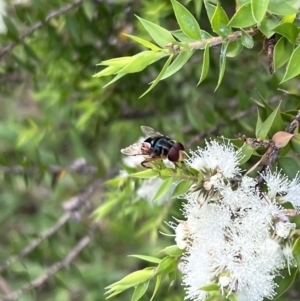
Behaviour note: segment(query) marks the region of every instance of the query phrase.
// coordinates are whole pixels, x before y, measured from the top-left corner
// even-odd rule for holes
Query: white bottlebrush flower
[[[298,172],[294,179],[289,183],[286,195],[281,198],[281,200],[283,203],[288,202],[290,202],[297,211],[300,212],[300,176],[299,172]]]
[[[288,188],[289,182],[288,177],[286,176],[281,174],[281,172],[276,169],[273,173],[270,169],[265,173],[267,174],[261,174],[267,186],[268,195],[270,198],[274,198],[279,195],[285,194]]]
[[[273,280],[285,266],[289,266],[292,261],[291,257],[283,252],[281,241],[286,238],[295,225],[290,223],[288,217],[291,213],[276,202],[275,195],[285,190],[281,187],[275,192],[275,188],[270,186],[271,193],[260,194],[256,191],[254,179],[244,176],[232,186],[228,181],[218,186],[218,194],[213,194],[213,199],[209,198],[203,203],[198,203],[198,197],[205,189],[199,185],[200,190],[186,194],[187,203],[183,205],[183,213],[186,219],[185,223],[189,233],[189,243],[184,254],[181,269],[183,276],[183,282],[186,292],[186,298],[197,301],[202,301],[210,295],[200,288],[213,282],[219,284],[221,293],[234,293],[240,301],[261,301],[265,298],[272,299],[275,295],[276,284]],[[286,186],[290,182],[282,178],[276,182]],[[273,175],[268,178],[280,178]]]
[[[184,222],[179,222],[179,223],[175,229],[175,240],[177,245],[179,249],[185,249],[188,247],[188,243],[189,231],[186,223]]]
[[[193,168],[200,171],[204,172],[208,172],[214,174],[217,172],[222,174],[226,178],[231,178],[235,176],[240,174],[239,162],[242,157],[240,148],[239,151],[235,149],[233,144],[229,143],[220,143],[214,140],[206,141],[206,147],[203,149],[199,148],[195,151],[190,151],[191,155],[190,157],[186,159],[186,163]]]
[[[296,224],[288,222],[278,221],[275,225],[275,232],[279,237],[286,238],[288,237],[291,231],[295,229],[296,225]]]

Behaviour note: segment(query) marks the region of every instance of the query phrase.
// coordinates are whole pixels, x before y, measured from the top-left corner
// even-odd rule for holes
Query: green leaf
[[[253,154],[254,150],[250,145],[246,144],[244,144],[241,149],[242,153],[242,157],[239,162],[241,166],[242,165],[245,164],[251,157]]]
[[[154,51],[159,51],[162,49],[160,48],[154,44],[148,41],[143,39],[136,36],[135,36],[128,34],[123,34],[126,36],[140,44]]]
[[[121,68],[125,66],[132,61],[133,56],[130,56],[126,57],[121,57],[108,60],[102,61],[98,64],[96,65],[105,66],[115,66]]]
[[[294,281],[296,277],[298,270],[297,268],[291,268],[290,270],[290,274],[287,273],[283,278],[281,275],[277,277],[275,278],[278,279],[277,285],[278,283],[278,285],[275,291],[276,291],[276,295],[273,300],[276,300],[281,296],[290,288]]]
[[[28,55],[36,61],[38,62],[40,61],[36,53],[33,49],[33,48],[27,45],[28,44],[23,44],[24,49],[27,54]]]
[[[210,23],[212,23],[212,19],[216,9],[216,6],[207,1],[204,1],[205,6],[206,10]]]
[[[274,32],[279,34],[283,36],[288,39],[290,43],[294,44],[299,33],[297,26],[291,23],[282,23],[280,24],[274,28],[273,29]]]
[[[192,14],[181,4],[177,1],[175,0],[171,0],[177,21],[181,30],[188,36],[196,40],[201,40],[201,30],[199,24]]]
[[[269,0],[251,0],[252,12],[252,14],[257,23],[260,23],[263,19],[265,15],[269,4]]]
[[[183,180],[178,184],[177,184],[172,194],[171,198],[176,198],[185,194],[190,188],[193,183],[193,181],[189,180]]]
[[[158,190],[155,195],[152,201],[153,202],[157,201],[159,199],[165,195],[169,190],[171,186],[173,183],[173,179],[174,178],[170,177],[168,178],[163,182]]]
[[[282,169],[283,173],[287,175],[289,179],[293,179],[295,177],[299,170],[299,166],[298,162],[294,159],[290,157],[279,157],[278,160],[278,168],[281,169]]]
[[[300,268],[300,238],[298,237],[295,241],[293,245],[293,249],[292,251],[294,258],[295,259],[297,263],[298,269]]]
[[[176,246],[178,245],[175,245],[167,247],[160,251],[159,252],[159,253],[163,253],[169,255],[167,256],[172,256],[177,257],[181,256],[183,252],[184,251],[180,249]]]
[[[253,17],[252,12],[251,3],[245,3],[237,10],[228,24],[229,27],[240,28],[249,27],[257,23]]]
[[[173,55],[170,55],[168,59],[160,73],[157,78],[153,81],[151,85],[139,98],[141,98],[151,91],[158,83],[161,79],[165,73],[171,62],[173,58]]]
[[[209,70],[210,62],[210,55],[209,51],[210,45],[208,44],[205,45],[205,50],[204,50],[202,66],[201,73],[199,81],[197,85],[199,85],[207,76]]]
[[[208,284],[204,286],[203,286],[199,289],[207,292],[215,291],[218,291],[220,288],[219,284],[215,283],[212,283]]]
[[[163,258],[156,269],[155,274],[156,275],[162,275],[167,274],[175,270],[177,266],[177,262],[178,264],[176,257],[166,256],[168,257]]]
[[[110,290],[109,291],[105,293],[108,294],[112,292],[113,291],[121,291],[129,288],[139,284],[140,283],[147,281],[153,277],[154,275],[154,270],[145,269],[143,270],[136,271],[126,276],[117,282],[116,282],[112,284],[106,288]]]
[[[300,74],[300,44],[293,52],[288,63],[286,71],[281,82],[279,83],[282,83]]]
[[[131,301],[138,301],[146,292],[148,288],[150,280],[147,281],[143,283],[138,284],[135,289],[131,299]]]
[[[296,154],[300,155],[300,135],[299,133],[295,133],[290,142],[291,146],[291,147]]]
[[[297,9],[292,6],[288,1],[284,0],[271,0],[269,3],[268,7],[268,11],[273,14],[282,16],[295,14],[297,13]]]
[[[127,65],[117,72],[122,74],[133,73],[139,72],[146,68],[149,65],[162,58],[165,54],[159,52],[149,51],[144,51],[132,57],[132,59]]]
[[[223,39],[226,39],[231,32],[232,32],[230,28],[227,24],[229,23],[229,20],[227,15],[223,8],[218,4],[213,16],[212,19],[211,23],[213,31],[220,35]]]
[[[258,26],[259,30],[268,38],[275,34],[274,33],[273,28],[274,28],[279,24],[279,20],[273,15],[266,15]],[[256,0],[258,1],[260,0]]]
[[[155,263],[159,264],[161,261],[161,259],[155,257],[143,255],[130,255],[127,257],[132,257],[141,259],[148,262]]]
[[[162,76],[161,80],[165,79],[171,76],[181,69],[184,65],[194,53],[194,51],[187,51],[179,53],[179,54],[167,69],[163,76]]]
[[[220,85],[222,81],[224,75],[226,64],[226,53],[229,42],[226,42],[222,44],[220,55],[219,62],[220,69],[219,74],[218,82],[216,87],[215,90],[216,91]]]
[[[146,30],[157,44],[161,47],[164,48],[167,43],[172,42],[176,42],[176,41],[170,32],[164,28],[163,28],[158,25],[146,20],[141,18],[137,16],[137,17],[142,24]]]
[[[254,44],[253,38],[248,33],[241,29],[242,36],[241,39],[243,46],[249,49],[253,48]]]
[[[276,44],[274,50],[273,59],[274,57],[274,71],[276,71],[277,70],[287,62],[291,56],[293,51],[293,46],[292,44],[288,42],[288,40],[283,37],[281,37]]]
[[[107,88],[106,87],[120,79],[122,77],[126,75],[127,74],[122,74],[120,73],[118,74],[110,81],[105,85],[104,84],[103,88]]]
[[[159,253],[163,253],[169,256],[173,256],[178,257],[182,255],[183,251],[184,250],[179,249],[177,245],[171,245],[173,246],[169,246],[159,252]]]
[[[130,177],[137,178],[142,178],[144,179],[156,177],[160,174],[158,172],[153,170],[154,169],[146,169],[148,170],[143,170],[143,171],[131,174],[130,173]]]
[[[12,23],[12,18],[8,17],[4,15],[2,15],[2,18],[4,22],[7,29],[7,36],[15,41],[18,41],[19,39],[19,34],[17,28],[13,22]]]
[[[101,219],[111,212],[118,205],[119,199],[117,198],[113,199],[110,199],[105,202],[95,210],[92,214],[92,215],[97,221]]]
[[[261,125],[256,132],[256,137],[263,140],[266,139],[269,132],[275,120],[276,116],[279,111],[280,106],[281,102],[277,107],[271,114]]]
[[[90,1],[85,0],[84,2],[83,0],[82,6],[84,13],[88,19],[89,21],[93,21],[92,20],[94,13],[94,4]]]
[[[236,41],[229,42],[229,44],[227,48],[226,55],[228,57],[234,57],[238,55],[242,50],[243,48],[242,41],[240,40],[234,40]]]
[[[158,275],[157,278],[154,290],[152,296],[150,300],[151,301],[153,300],[158,290],[161,283],[162,276],[160,275]]]

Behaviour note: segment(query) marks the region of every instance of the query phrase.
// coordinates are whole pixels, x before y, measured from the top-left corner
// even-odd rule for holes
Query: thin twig
[[[23,286],[19,289],[1,298],[0,301],[7,301],[16,300],[22,295],[30,290],[40,286],[44,283],[58,271],[63,268],[70,264],[83,249],[88,245],[91,240],[90,236],[87,235],[82,238],[68,254],[64,259],[54,264],[47,269],[46,273],[45,273],[29,283]]]
[[[0,265],[0,273],[5,270],[8,266],[17,261],[21,258],[25,256],[35,249],[41,242],[51,236],[56,232],[69,220],[72,215],[71,212],[66,212],[65,214],[60,217],[56,224],[49,228],[45,231],[37,238],[24,248],[16,255],[14,255],[8,258],[5,262]]]
[[[81,193],[73,197],[67,201],[63,203],[62,207],[66,211],[53,226],[44,231],[38,238],[34,240],[17,254],[10,257],[3,263],[0,266],[0,274],[4,270],[8,268],[9,265],[15,262],[21,258],[25,256],[35,249],[41,242],[51,236],[59,230],[69,219],[73,217],[76,212],[85,204],[87,204],[90,199],[95,191],[100,187],[101,187],[105,180],[114,176],[117,174],[117,170],[113,170],[103,179],[97,179],[91,184]]]
[[[75,160],[68,166],[50,165],[44,168],[50,173],[53,174],[61,173],[59,172],[65,171],[72,172],[80,174],[94,174],[98,171],[97,167],[93,166],[89,166],[84,158],[80,158]],[[0,166],[0,173],[12,175],[15,174],[21,174],[32,175],[41,173],[42,168],[37,166],[32,166],[26,167],[19,165],[15,165],[13,166]]]
[[[9,52],[17,45],[24,42],[25,38],[31,35],[38,29],[43,25],[49,22],[51,19],[60,15],[81,4],[84,0],[76,0],[72,3],[70,3],[58,9],[51,12],[47,15],[43,21],[39,21],[36,23],[31,27],[23,34],[19,36],[18,41],[13,41],[9,42],[6,46],[1,49],[0,50],[0,58],[2,57]]]

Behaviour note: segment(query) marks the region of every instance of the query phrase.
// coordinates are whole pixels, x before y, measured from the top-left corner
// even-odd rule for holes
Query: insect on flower
[[[141,126],[142,131],[148,138],[141,143],[136,143],[129,146],[121,150],[121,153],[130,156],[142,155],[145,156],[145,160],[140,164],[145,167],[149,167],[144,163],[148,163],[159,159],[167,159],[172,162],[176,162],[183,161],[185,156],[183,144],[172,139],[156,131],[152,128],[147,126]]]

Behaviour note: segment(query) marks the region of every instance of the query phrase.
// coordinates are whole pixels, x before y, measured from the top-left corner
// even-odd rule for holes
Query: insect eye
[[[168,159],[172,162],[182,161],[183,159],[182,153],[180,152],[184,150],[184,146],[181,143],[177,142],[170,148],[170,149],[168,153]]]

